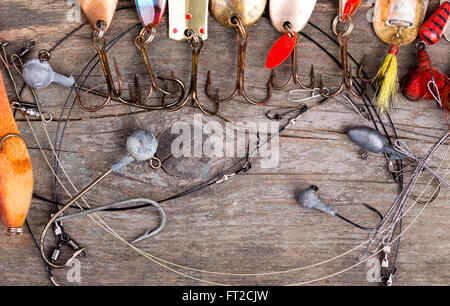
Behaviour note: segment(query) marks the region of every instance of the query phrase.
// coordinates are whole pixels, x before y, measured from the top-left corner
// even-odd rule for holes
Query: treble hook
[[[372,81],[362,77],[362,73],[363,65],[360,66],[358,72],[358,77],[362,82],[362,87],[361,94],[357,93],[353,86],[353,74],[351,64],[348,59],[348,46],[350,39],[350,35],[354,27],[354,19],[348,14],[348,19],[350,24],[347,30],[342,32],[338,32],[337,28],[338,22],[342,22],[340,16],[336,17],[333,23],[333,33],[337,36],[340,48],[341,56],[341,65],[342,81],[340,86],[335,92],[331,93],[327,93],[324,89],[323,80],[322,75],[319,76],[320,82],[321,93],[324,97],[329,98],[333,98],[339,95],[345,90],[349,92],[354,96],[358,98],[363,98],[366,93],[366,83]]]
[[[199,101],[197,91],[198,69],[200,53],[204,43],[202,38],[194,33],[192,30],[188,29],[185,34],[190,45],[192,50],[192,63],[191,74],[190,87],[188,92],[186,96],[177,106],[173,107],[169,104],[165,104],[165,98],[166,94],[163,93],[163,96],[161,102],[164,108],[169,111],[176,111],[180,109],[186,105],[188,101],[191,101],[193,105],[196,105],[204,114],[208,116],[212,116],[218,113],[219,109],[219,105],[215,100],[215,109],[212,111],[207,110]]]
[[[291,74],[289,79],[285,83],[281,85],[277,85],[275,80],[276,76],[275,70],[272,68],[271,77],[271,81],[272,87],[276,90],[282,90],[286,88],[291,84],[299,85],[302,88],[311,90],[315,88],[315,78],[314,65],[311,65],[310,80],[310,85],[306,85],[301,82],[298,71],[299,70],[298,65],[297,53],[300,40],[300,36],[297,34],[295,45],[291,54]],[[291,37],[295,37],[295,33],[292,30],[292,26],[290,22],[286,22],[284,25],[285,29],[290,33]]]
[[[236,84],[234,92],[228,97],[223,99],[218,99],[217,94],[214,96],[210,93],[211,81],[211,73],[209,70],[207,76],[206,89],[206,93],[209,99],[217,103],[227,102],[231,100],[237,96],[241,96],[248,102],[254,105],[263,105],[268,103],[272,95],[272,76],[269,80],[267,84],[267,88],[268,94],[263,100],[259,102],[249,98],[245,90],[245,67],[247,48],[249,37],[239,17],[234,16],[230,19],[232,24],[236,25],[237,36],[238,46],[238,67]]]
[[[73,259],[85,253],[86,247],[80,248],[76,251],[73,254],[64,264],[60,265],[56,264],[50,259],[48,259],[45,253],[45,240],[47,232],[50,228],[64,212],[69,208],[106,177],[113,172],[118,172],[125,167],[135,161],[146,161],[155,159],[155,154],[159,143],[153,134],[145,130],[137,130],[128,137],[126,146],[127,150],[127,155],[122,158],[115,163],[106,171],[81,191],[57,212],[53,215],[45,226],[41,233],[39,241],[39,247],[43,260],[49,265],[54,268],[63,268],[69,265]]]
[[[360,229],[367,231],[373,230],[373,228],[365,227],[358,224],[350,220],[339,214],[329,205],[324,203],[320,200],[318,196],[318,192],[319,188],[316,186],[312,186],[312,187],[302,192],[299,197],[299,202],[302,207],[310,209],[314,209],[319,210],[328,214],[332,216],[335,216],[348,223]],[[366,204],[362,204],[369,210],[376,213],[381,221],[383,218],[382,214],[376,209]]]

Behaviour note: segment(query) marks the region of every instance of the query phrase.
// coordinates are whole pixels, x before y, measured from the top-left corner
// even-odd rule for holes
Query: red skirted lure
[[[409,72],[405,79],[403,89],[403,93],[406,98],[412,101],[416,101],[421,99],[430,100],[437,98],[437,90],[441,99],[442,107],[448,110],[448,93],[444,98],[445,86],[448,92],[448,76],[433,67],[429,55],[426,50],[426,46],[435,44],[440,40],[445,26],[450,15],[450,1],[444,2],[422,26],[419,33],[421,40],[419,46],[417,55],[418,63],[416,67]],[[435,87],[430,81],[434,80]],[[445,98],[447,99],[447,104],[445,104]],[[433,94],[430,90],[433,90]]]

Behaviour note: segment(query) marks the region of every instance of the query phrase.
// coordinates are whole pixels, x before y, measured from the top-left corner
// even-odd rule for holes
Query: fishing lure
[[[145,130],[137,130],[128,137],[126,145],[127,154],[116,162],[106,171],[81,191],[75,196],[57,212],[53,215],[44,228],[41,233],[39,241],[39,247],[42,257],[47,264],[54,268],[64,268],[75,258],[85,252],[86,247],[77,249],[69,259],[62,265],[56,264],[52,259],[48,259],[45,253],[45,239],[48,231],[54,223],[62,220],[61,215],[101,181],[111,173],[120,173],[121,170],[135,161],[149,161],[151,166],[155,169],[152,163],[156,160],[160,166],[162,162],[155,156],[158,146],[158,142],[156,138],[152,133]],[[165,215],[158,203],[152,200],[141,199],[137,199],[108,205],[108,207],[113,207],[126,204],[138,202],[146,202],[154,206],[160,210],[163,222],[158,232],[165,226]],[[137,242],[152,236],[150,231],[147,232],[133,242]],[[82,215],[107,209],[103,207],[82,214]],[[77,214],[66,218],[67,219],[81,215]]]
[[[407,45],[416,39],[418,35],[420,26],[424,20],[428,4],[428,0],[377,0],[374,8],[373,27],[377,35],[381,40],[390,45],[389,51],[376,75],[372,80],[376,82],[377,86],[377,107],[380,112],[384,112],[389,110],[397,100],[398,96],[399,85],[397,71],[398,71],[397,56],[400,47]]]
[[[353,16],[356,12],[362,1],[348,0],[339,0],[339,13],[334,20],[332,26],[333,33],[336,35],[340,47],[341,57],[341,64],[342,82],[336,91],[330,93],[324,85],[323,82],[322,75],[320,75],[320,86],[322,95],[327,98],[333,98],[341,94],[342,92],[347,91],[356,97],[363,98],[366,93],[366,83],[371,81],[366,79],[362,76],[363,66],[362,64],[358,71],[358,79],[362,81],[362,89],[360,94],[354,88],[353,84],[354,78],[351,65],[348,56],[348,47],[350,39],[350,35],[354,28],[354,20]],[[338,29],[340,24],[348,24],[347,29],[343,30]]]
[[[450,42],[450,20],[448,20],[445,27],[444,28],[444,34],[443,34],[446,39]],[[447,1],[445,0],[441,0],[441,5],[445,3]]]
[[[450,13],[450,1],[445,1],[422,26],[419,33],[420,41],[417,45],[417,58],[418,62],[416,68],[410,71],[405,78],[402,91],[407,100],[416,101],[423,99],[428,100],[436,100],[441,108],[446,108],[446,104],[443,103],[444,99],[444,90],[448,82],[448,77],[440,71],[432,67],[431,59],[426,50],[427,46],[436,44],[442,36],[446,24],[449,19]]]
[[[209,99],[217,103],[221,103],[230,101],[237,96],[241,96],[249,103],[256,105],[262,105],[268,103],[272,95],[271,79],[267,84],[267,96],[260,101],[256,101],[248,96],[245,90],[245,66],[248,42],[249,42],[249,35],[245,28],[257,22],[264,12],[266,6],[267,0],[211,0],[211,13],[216,20],[225,27],[233,28],[237,31],[238,51],[238,66],[236,84],[235,89],[232,94],[225,98],[218,98],[218,89],[215,94],[210,94],[211,82],[211,72],[209,71],[207,76],[206,93]]]
[[[410,152],[411,151],[403,149],[397,142],[395,146],[390,145],[388,139],[375,129],[364,126],[357,126],[349,129],[347,132],[348,137],[357,145],[367,151],[377,154],[382,153],[386,154],[391,161],[393,160],[406,159],[419,165],[422,161]],[[426,165],[422,166],[444,185],[448,188],[450,188],[450,184],[432,169]]]
[[[180,80],[172,75],[172,77],[157,75],[153,73],[149,58],[147,52],[148,45],[152,42],[156,35],[156,30],[161,21],[165,11],[167,2],[166,0],[136,0],[136,7],[142,26],[141,30],[134,40],[135,45],[141,55],[149,81],[149,90],[146,97],[142,98],[140,85],[136,75],[134,75],[134,90],[130,87],[131,100],[127,100],[123,98],[114,91],[110,91],[109,98],[124,104],[146,110],[161,110],[167,107],[172,107],[184,98],[185,90],[185,86]],[[164,94],[169,95],[177,93],[180,90],[179,96],[172,102],[165,105],[145,105],[151,98],[154,92],[161,92]],[[160,87],[156,81],[157,80],[172,82],[176,88],[175,92],[170,92]],[[83,105],[80,98],[78,97],[79,104],[82,109],[89,112],[95,112],[105,107],[108,103],[104,103],[94,107],[90,107]],[[103,67],[109,67],[106,56],[101,57]],[[121,92],[120,88],[122,83],[120,75],[116,64],[116,69],[119,80],[119,92]],[[88,89],[84,89],[101,96],[103,94]],[[105,75],[110,75],[110,72],[106,71]],[[110,87],[114,88],[113,82]],[[107,78],[112,80],[112,76]]]
[[[272,69],[272,87],[278,90],[286,89],[292,82],[304,89],[312,89],[315,87],[314,66],[311,67],[311,80],[310,85],[304,85],[299,78],[298,71],[297,50],[300,39],[298,32],[302,31],[306,25],[312,14],[316,4],[316,0],[291,1],[287,0],[276,1],[270,0],[269,9],[271,22],[275,29],[282,33],[286,33],[279,39],[275,43],[270,50],[266,62],[266,69]],[[289,80],[283,85],[276,85],[274,69],[287,59],[291,54],[291,74]]]
[[[80,6],[83,13],[88,22],[94,30],[91,41],[92,46],[96,49],[102,68],[108,90],[105,101],[96,107],[87,108],[81,103],[81,99],[79,95],[77,95],[77,100],[82,108],[91,112],[97,111],[103,108],[115,97],[120,97],[122,94],[122,82],[121,77],[116,60],[113,59],[117,76],[119,81],[118,87],[116,88],[109,64],[106,47],[106,41],[104,36],[107,32],[110,26],[116,10],[118,0],[80,0]]]
[[[26,144],[20,135],[12,113],[9,101],[6,92],[1,73],[0,74],[0,154],[0,216],[4,227],[3,230],[8,235],[21,235],[23,232],[22,226],[30,207],[33,189],[33,177],[32,166]]]

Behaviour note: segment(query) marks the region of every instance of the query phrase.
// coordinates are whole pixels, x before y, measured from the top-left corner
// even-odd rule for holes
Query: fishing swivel
[[[247,49],[248,44],[249,40],[249,36],[245,28],[244,24],[240,18],[236,16],[231,16],[229,20],[226,24],[226,26],[230,26],[235,28],[237,32],[238,50],[237,78],[236,83],[235,89],[231,95],[227,97],[222,99],[218,98],[218,93],[219,89],[216,90],[216,94],[214,95],[210,93],[211,83],[211,72],[209,71],[207,75],[206,89],[206,93],[209,99],[217,103],[221,103],[230,101],[237,96],[241,96],[249,103],[255,105],[263,105],[268,103],[272,95],[272,78],[270,78],[267,84],[267,96],[263,99],[261,101],[257,101],[249,97],[245,90],[245,68]]]
[[[354,26],[354,20],[351,15],[347,15],[347,19],[349,23],[347,30],[343,31],[338,31],[338,23],[345,23],[339,14],[334,20],[332,28],[334,33],[337,37],[339,43],[341,55],[341,65],[342,81],[340,86],[336,91],[331,93],[327,93],[324,89],[322,75],[320,75],[320,83],[321,93],[324,97],[331,98],[337,96],[346,90],[354,96],[358,98],[363,98],[366,93],[366,83],[372,80],[367,80],[362,77],[363,64],[358,68],[358,79],[362,80],[361,90],[360,94],[355,90],[353,84],[354,78],[352,70],[351,64],[348,59],[348,46],[350,39],[350,35],[353,30]]]

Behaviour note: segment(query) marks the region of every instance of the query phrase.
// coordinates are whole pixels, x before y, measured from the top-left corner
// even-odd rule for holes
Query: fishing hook
[[[220,99],[218,97],[219,88],[216,89],[216,95],[214,96],[210,93],[211,81],[211,71],[208,71],[207,77],[206,88],[206,94],[208,98],[216,103],[222,103],[230,101],[237,96],[241,96],[249,103],[255,105],[263,105],[268,103],[272,95],[272,76],[269,80],[267,84],[267,96],[261,101],[256,101],[250,98],[247,94],[245,90],[245,68],[247,48],[249,38],[248,34],[239,17],[235,16],[231,18],[231,23],[234,24],[237,32],[238,50],[238,64],[237,77],[235,89],[231,95],[226,98]]]
[[[311,65],[310,80],[310,85],[306,85],[300,81],[297,55],[298,47],[300,40],[300,35],[297,35],[295,45],[291,54],[291,66],[290,64],[291,71],[290,78],[285,83],[281,85],[277,85],[275,69],[272,69],[271,74],[271,83],[272,87],[276,90],[282,90],[286,88],[291,84],[298,85],[302,88],[311,90],[315,88],[315,78],[314,65]],[[293,32],[291,23],[287,21],[284,25],[285,29],[290,33],[290,37],[294,37],[296,32]]]
[[[354,26],[354,20],[349,14],[348,19],[350,24],[346,31],[338,32],[337,27],[339,22],[341,22],[340,16],[337,16],[334,21],[332,27],[334,33],[337,37],[340,48],[341,54],[341,65],[342,81],[340,86],[335,92],[331,93],[327,93],[324,89],[323,80],[322,75],[319,76],[320,82],[321,94],[325,97],[329,98],[333,98],[337,96],[346,90],[354,96],[362,99],[365,96],[367,88],[366,87],[366,83],[372,81],[362,78],[363,65],[360,65],[358,72],[358,78],[362,81],[361,90],[361,95],[354,89],[353,82],[353,74],[351,64],[348,59],[348,46],[350,39],[350,35],[353,30]]]
[[[203,39],[199,36],[195,34],[192,30],[188,29],[185,34],[192,50],[192,63],[191,74],[190,87],[188,92],[185,98],[179,104],[172,108],[171,105],[165,103],[165,98],[166,94],[163,93],[163,96],[161,102],[164,108],[169,111],[176,111],[180,109],[186,105],[188,101],[191,101],[193,105],[198,107],[204,114],[208,116],[212,116],[218,113],[219,109],[219,105],[215,100],[215,109],[211,111],[205,108],[199,101],[197,91],[198,69],[200,53],[204,43]]]
[[[330,205],[324,203],[320,200],[318,196],[318,192],[319,188],[317,186],[313,186],[308,189],[302,192],[299,197],[299,202],[302,207],[310,209],[315,209],[326,213],[332,216],[335,216],[357,228],[367,231],[373,230],[374,228],[365,227],[358,224],[337,213]],[[362,204],[369,210],[376,213],[378,217],[382,220],[383,218],[382,214],[376,209],[366,204]]]

